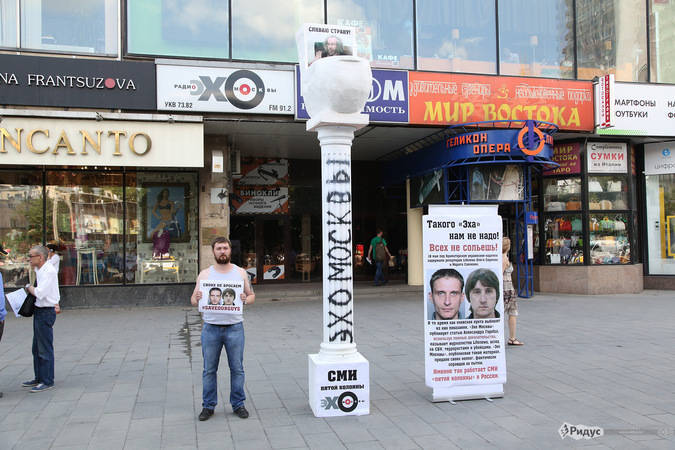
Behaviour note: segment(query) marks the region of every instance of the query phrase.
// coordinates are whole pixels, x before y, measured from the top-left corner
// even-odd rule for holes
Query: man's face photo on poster
[[[234,304],[234,299],[235,301],[236,295],[234,289],[228,288],[223,291],[222,296],[222,304],[225,305],[229,306]]]
[[[486,269],[479,269],[472,272],[468,277],[466,281],[466,296],[470,304],[470,318],[479,319],[489,319],[499,317],[499,312],[495,309],[500,295],[500,285],[498,276],[492,270]]]
[[[460,318],[460,306],[464,298],[464,283],[462,275],[454,269],[439,269],[430,277],[430,285],[429,300],[433,304],[434,310],[430,320],[455,320]]]
[[[211,288],[209,292],[209,304],[212,305],[217,305],[221,304],[221,290],[218,288]]]

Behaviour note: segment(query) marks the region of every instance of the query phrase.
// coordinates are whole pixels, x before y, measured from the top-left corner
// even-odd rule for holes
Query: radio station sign
[[[408,81],[408,72],[404,71],[384,70],[372,69],[373,78],[370,95],[363,110],[363,114],[368,114],[370,122],[383,123],[408,123],[408,97],[406,91]],[[296,65],[296,89],[297,95],[296,120],[308,120],[309,116],[304,104],[301,89],[301,78],[299,69]]]
[[[136,62],[7,55],[0,55],[0,105],[11,105],[71,107],[146,110],[154,110],[156,103],[155,64],[148,62]]]
[[[409,79],[410,124],[447,125],[482,121],[505,120],[536,120],[554,123],[562,130],[592,131],[594,127],[592,82],[570,81],[530,78],[450,74],[410,71]]]
[[[289,71],[243,69],[164,65],[157,65],[157,102],[156,106],[158,110],[181,111],[274,114],[293,115],[294,109],[293,72]]]
[[[596,87],[596,121],[598,125],[596,133],[602,135],[668,136],[675,136],[675,86],[614,82],[610,79],[601,85]],[[607,76],[601,79],[606,80]]]
[[[150,167],[203,167],[203,123],[170,123],[107,120],[101,121],[90,120],[48,119],[4,116],[0,125],[0,165],[68,165]]]

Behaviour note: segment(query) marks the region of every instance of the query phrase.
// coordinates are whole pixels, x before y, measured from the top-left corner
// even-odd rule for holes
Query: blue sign
[[[526,211],[525,214],[525,224],[530,225],[530,224],[535,225],[538,223],[538,212],[536,211]]]
[[[369,114],[370,122],[389,123],[408,123],[408,71],[402,71],[372,69],[373,75],[371,93],[362,113]],[[308,120],[309,116],[305,108],[304,100],[301,94],[301,83],[299,67],[296,65],[296,120]]]

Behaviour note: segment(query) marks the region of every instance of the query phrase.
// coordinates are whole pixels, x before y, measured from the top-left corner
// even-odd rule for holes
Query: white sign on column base
[[[354,354],[341,357],[339,361],[334,358],[326,359],[321,353],[308,355],[309,365],[309,402],[315,417],[323,417],[353,415],[369,415],[369,362],[360,354],[356,352]]]

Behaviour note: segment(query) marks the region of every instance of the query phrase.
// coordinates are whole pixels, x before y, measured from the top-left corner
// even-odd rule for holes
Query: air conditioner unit
[[[238,150],[230,150],[230,166],[232,175],[241,175],[241,152]]]

